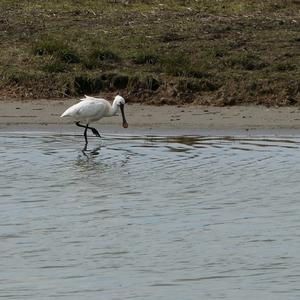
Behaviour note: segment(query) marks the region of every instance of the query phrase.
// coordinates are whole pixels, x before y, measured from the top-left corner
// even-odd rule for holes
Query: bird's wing
[[[99,116],[104,116],[106,111],[107,107],[104,102],[100,101],[97,99],[94,100],[94,99],[89,98],[79,103],[78,104],[78,109],[76,114],[79,116],[90,118],[90,117]]]
[[[81,98],[80,101],[84,101],[88,99],[97,99],[97,98],[85,95],[85,98]]]
[[[102,98],[98,98],[90,96],[85,95],[85,98],[81,98],[80,101],[91,100],[101,100],[99,101],[106,100]]]
[[[105,102],[101,101],[92,99],[85,99],[85,100],[78,103],[72,106],[65,111],[62,115],[62,117],[67,116],[80,119],[90,119],[95,117],[96,116],[100,116],[100,118],[105,115],[106,109],[107,111],[107,106]]]

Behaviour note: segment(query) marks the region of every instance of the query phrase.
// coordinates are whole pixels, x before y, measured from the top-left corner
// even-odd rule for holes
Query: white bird
[[[85,141],[86,143],[84,149],[86,149],[88,143],[87,134],[88,129],[92,130],[93,134],[98,137],[101,137],[98,131],[94,128],[88,126],[92,122],[97,121],[104,117],[108,117],[113,116],[117,114],[120,109],[123,121],[123,127],[126,128],[129,126],[126,120],[124,110],[125,100],[122,96],[117,95],[114,100],[112,105],[105,99],[86,96],[78,103],[68,108],[60,117],[69,117],[74,120],[77,126],[85,128],[84,133]],[[86,125],[79,124],[81,123]]]

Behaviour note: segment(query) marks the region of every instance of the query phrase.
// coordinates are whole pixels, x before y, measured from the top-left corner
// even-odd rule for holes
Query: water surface
[[[83,136],[28,132],[18,133],[1,132],[0,137],[0,159],[1,163],[0,184],[0,296],[4,299],[154,299],[180,300],[221,299],[300,299],[300,259],[300,169],[300,137],[236,137],[160,136],[154,137],[106,135],[102,141],[91,139],[88,151],[82,152]]]

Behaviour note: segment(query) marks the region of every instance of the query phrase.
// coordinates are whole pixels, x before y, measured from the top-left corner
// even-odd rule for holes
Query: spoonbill
[[[87,135],[87,131],[89,128],[96,137],[101,137],[98,131],[94,128],[89,126],[90,123],[97,121],[104,117],[109,117],[113,116],[117,114],[120,109],[123,121],[123,127],[126,128],[129,126],[126,120],[124,110],[125,100],[121,95],[117,95],[114,100],[112,105],[106,100],[102,98],[97,98],[89,96],[85,96],[85,98],[81,99],[80,98],[80,102],[68,108],[60,117],[69,117],[74,120],[77,126],[85,128],[84,133],[85,141],[85,145],[84,150],[86,150],[88,142]]]

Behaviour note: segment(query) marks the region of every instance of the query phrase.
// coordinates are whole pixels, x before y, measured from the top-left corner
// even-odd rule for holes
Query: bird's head
[[[118,95],[117,95],[114,100],[114,101],[118,107],[120,107],[121,112],[123,121],[123,127],[126,128],[128,127],[128,124],[126,120],[124,110],[125,100],[122,96]]]
[[[122,96],[118,95],[117,95],[114,100],[118,106],[124,105],[123,106],[125,105],[125,100]]]

